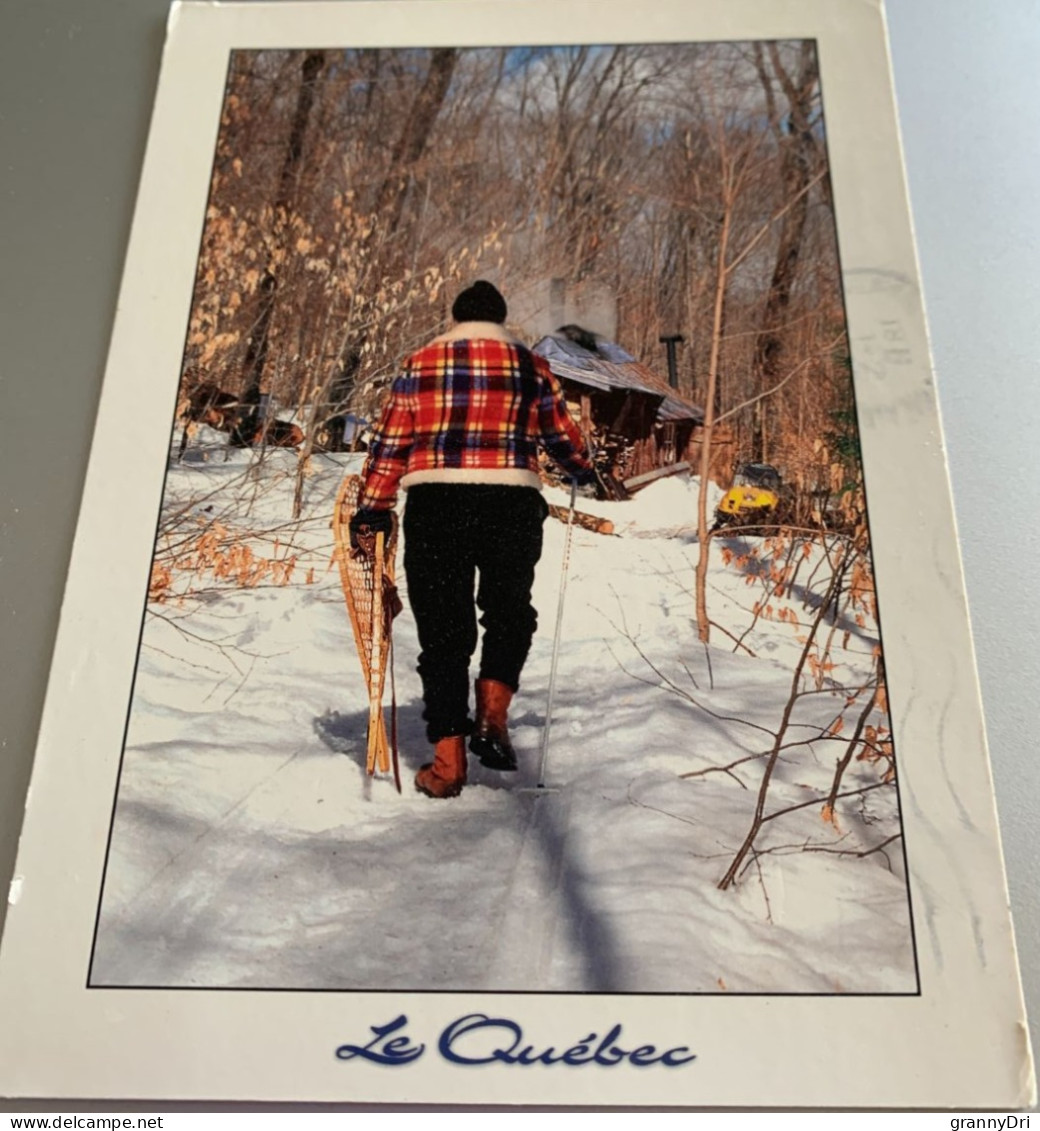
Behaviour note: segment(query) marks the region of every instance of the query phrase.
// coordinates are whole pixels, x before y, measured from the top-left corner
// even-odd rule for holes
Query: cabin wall
[[[569,411],[584,433],[604,445],[609,437],[621,437],[624,448],[610,446],[618,464],[618,470],[625,479],[685,460],[695,468],[699,466],[701,426],[688,419],[660,424],[656,420],[665,396],[627,388],[600,390],[564,378],[561,382]],[[712,460],[712,478],[721,484],[731,474],[735,454],[733,435],[726,429],[717,427]]]

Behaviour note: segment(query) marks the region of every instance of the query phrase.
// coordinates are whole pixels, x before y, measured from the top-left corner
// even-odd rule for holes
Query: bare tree
[[[800,47],[797,74],[793,79],[782,62],[776,42],[768,44],[770,62],[786,99],[786,114],[780,115],[771,78],[767,71],[760,43],[754,46],[756,67],[766,96],[770,121],[781,157],[781,175],[785,199],[793,202],[781,221],[774,266],[764,304],[761,327],[755,341],[754,368],[759,389],[763,389],[777,382],[785,340],[780,328],[788,311],[802,250],[809,205],[809,188],[820,179],[818,147],[814,135],[813,111],[818,97],[818,67],[814,43],[805,40]],[[759,401],[755,404],[752,455],[757,461],[765,458],[763,404]]]
[[[290,234],[290,214],[293,209],[296,185],[300,171],[305,133],[315,97],[315,87],[325,65],[324,51],[306,53],[301,63],[300,77],[292,125],[287,142],[277,189],[273,203],[274,227],[261,280],[258,287],[259,307],[243,360],[247,399],[258,404],[268,353],[268,342],[278,286],[278,262],[284,258],[285,244]]]

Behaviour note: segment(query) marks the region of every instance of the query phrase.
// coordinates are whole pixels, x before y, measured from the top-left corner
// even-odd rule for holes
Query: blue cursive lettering
[[[623,1041],[621,1024],[615,1024],[601,1036],[592,1031],[568,1047],[535,1045],[526,1041],[520,1024],[508,1018],[472,1013],[456,1019],[442,1031],[437,1046],[440,1054],[447,1062],[467,1066],[498,1064],[509,1066],[556,1065],[579,1066],[590,1064],[611,1067],[624,1063],[637,1068],[655,1065],[673,1068],[691,1063],[697,1058],[685,1045],[660,1050],[653,1044],[630,1046]],[[409,1018],[402,1014],[386,1024],[371,1027],[372,1038],[366,1045],[344,1044],[336,1049],[336,1058],[346,1061],[358,1058],[378,1064],[394,1066],[412,1063],[424,1054],[426,1045],[412,1041],[405,1031]]]
[[[345,1044],[336,1049],[337,1059],[348,1060],[358,1057],[383,1065],[400,1065],[409,1063],[421,1057],[426,1049],[424,1044],[412,1045],[409,1037],[403,1035],[386,1040],[391,1034],[407,1025],[407,1016],[402,1014],[387,1024],[380,1026],[371,1026],[371,1030],[376,1036],[365,1046]]]
[[[622,1026],[616,1023],[597,1043],[597,1033],[591,1033],[560,1053],[553,1045],[540,1050],[536,1046],[524,1043],[521,1025],[507,1018],[493,1018],[480,1012],[459,1018],[444,1029],[437,1044],[440,1055],[451,1063],[470,1066],[497,1063],[521,1066],[563,1064],[574,1066],[592,1063],[610,1067],[625,1062],[639,1068],[657,1064],[667,1067],[679,1067],[697,1059],[686,1046],[680,1046],[660,1051],[653,1045],[643,1045],[628,1049],[616,1043],[621,1040]]]
[[[522,1032],[519,1025],[506,1019],[492,1019],[483,1014],[471,1014],[457,1020],[450,1025],[442,1032],[438,1045],[438,1050],[443,1057],[450,1062],[469,1065],[486,1064],[504,1060],[509,1064],[515,1061],[512,1053],[522,1039]],[[507,1050],[497,1049],[484,1056],[466,1056],[454,1050],[453,1044],[460,1036],[477,1031],[497,1028],[506,1030],[514,1039]]]

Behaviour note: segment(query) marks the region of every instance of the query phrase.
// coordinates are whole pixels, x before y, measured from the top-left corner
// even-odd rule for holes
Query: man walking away
[[[581,434],[569,414],[559,385],[545,361],[506,334],[507,303],[491,283],[481,280],[459,293],[452,308],[453,327],[405,360],[371,441],[358,509],[351,523],[352,541],[360,531],[388,531],[399,487],[406,489],[404,567],[420,645],[418,669],[422,685],[427,736],[434,745],[434,758],[416,774],[416,789],[433,798],[457,797],[467,780],[466,742],[484,767],[506,772],[518,769],[506,717],[538,622],[530,600],[535,568],[542,552],[542,526],[547,513],[538,472],[538,449],[543,448],[565,473],[585,484],[595,478]],[[469,714],[469,665],[478,640],[478,613],[483,632],[474,723]]]

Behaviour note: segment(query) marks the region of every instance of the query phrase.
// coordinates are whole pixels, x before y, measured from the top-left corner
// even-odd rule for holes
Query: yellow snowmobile
[[[769,520],[780,500],[781,480],[779,472],[771,465],[755,463],[746,463],[739,468],[734,479],[734,484],[725,495],[717,507],[712,533],[728,526],[748,527]]]

